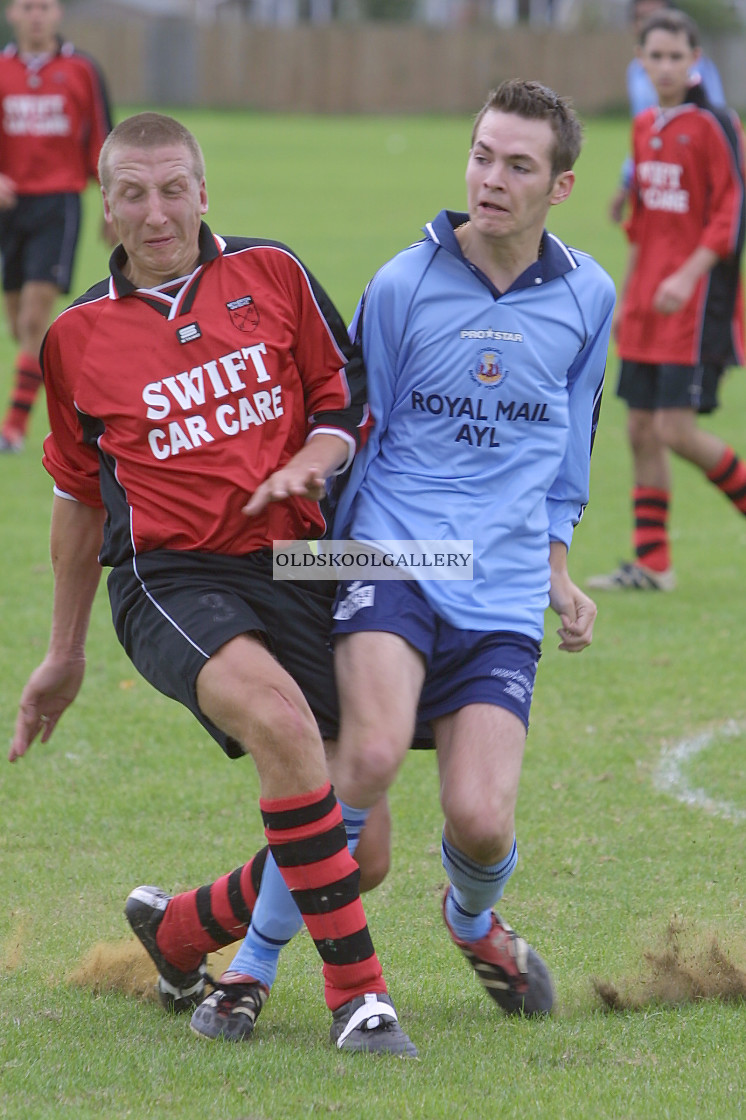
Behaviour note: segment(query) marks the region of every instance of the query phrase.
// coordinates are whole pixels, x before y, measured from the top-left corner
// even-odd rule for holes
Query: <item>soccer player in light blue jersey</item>
[[[342,724],[332,774],[353,853],[373,807],[380,804],[423,720],[430,724],[439,764],[444,818],[442,859],[449,881],[443,904],[446,928],[490,995],[506,1013],[547,1014],[554,1004],[553,982],[540,956],[493,911],[517,863],[514,813],[547,605],[559,615],[560,649],[577,653],[591,643],[597,607],[568,575],[567,551],[588,499],[590,458],[599,409],[614,302],[614,283],[595,261],[545,231],[548,212],[570,196],[582,137],[580,122],[567,102],[535,81],[508,81],[493,92],[475,120],[466,173],[468,212],[443,211],[425,228],[425,237],[385,264],[367,288],[351,327],[365,354],[373,428],[337,504],[335,537],[363,541],[463,542],[472,559],[473,579],[428,580],[413,567],[409,579],[341,583],[333,627]],[[157,946],[172,967],[188,947],[196,959],[250,928],[234,962],[193,1016],[192,1028],[206,1038],[248,1038],[254,1025],[241,1003],[243,990],[259,981],[268,991],[275,977],[279,950],[300,926],[300,918],[271,858],[262,855],[229,876],[168,900]],[[183,988],[177,968],[170,968],[172,991]]]
[[[473,580],[380,580],[363,596],[360,583],[340,585],[333,627],[341,720],[334,784],[346,817],[357,829],[391,784],[409,747],[417,718],[431,722],[438,757],[443,814],[442,862],[450,881],[443,900],[446,927],[491,997],[508,1013],[543,1014],[553,1007],[553,985],[542,959],[493,911],[516,865],[515,809],[546,606],[559,614],[560,649],[577,653],[591,643],[596,607],[568,574],[567,553],[588,498],[590,457],[598,416],[614,302],[613,282],[593,259],[564,245],[544,228],[548,212],[571,195],[582,126],[567,102],[536,82],[506,81],[493,93],[476,119],[466,171],[468,213],[442,212],[426,227],[425,238],[387,262],[368,286],[353,325],[363,346],[375,429],[354,463],[337,511],[335,536],[364,540],[473,540]]]

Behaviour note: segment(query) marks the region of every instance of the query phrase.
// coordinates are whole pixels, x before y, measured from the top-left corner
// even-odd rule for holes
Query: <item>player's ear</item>
[[[569,196],[572,190],[575,180],[575,174],[573,170],[567,170],[559,173],[555,179],[550,192],[550,205],[556,205],[565,201]]]
[[[208,198],[206,184],[204,179],[202,179],[200,185],[200,213],[203,214],[207,213],[208,207]]]

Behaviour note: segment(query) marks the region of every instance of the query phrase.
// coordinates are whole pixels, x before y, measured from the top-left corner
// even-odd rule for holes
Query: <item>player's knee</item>
[[[267,710],[262,713],[265,721],[265,728],[271,733],[289,743],[306,741],[310,738],[316,741],[321,741],[317,725],[310,710],[299,706],[293,699],[288,697],[279,689],[274,688],[268,691]]]
[[[656,415],[655,422],[655,430],[656,436],[671,452],[685,458],[689,458],[690,452],[691,433],[689,425],[682,425],[676,417],[672,417],[664,413]]]
[[[241,718],[243,733],[240,740],[246,752],[256,756],[266,750],[271,751],[276,758],[285,760],[288,766],[293,766],[296,760],[306,757],[310,749],[318,747],[319,755],[323,750],[317,726],[310,711],[304,710],[279,688],[271,687],[262,690],[260,696],[248,697]]]
[[[490,865],[499,861],[512,844],[515,832],[514,814],[508,806],[500,808],[473,805],[447,805],[443,806],[449,834],[458,848],[476,862]]]
[[[341,752],[335,765],[339,772],[340,786],[347,791],[347,796],[342,794],[343,800],[370,802],[384,795],[392,783],[396,775],[401,757],[401,746],[393,739],[377,736],[357,743],[354,749],[346,749]]]
[[[49,325],[51,313],[47,313],[46,309],[38,311],[34,310],[22,312],[17,321],[17,337],[22,339],[26,347],[33,353],[38,353]]]
[[[628,416],[627,427],[627,432],[630,445],[633,451],[640,452],[647,450],[652,443],[657,442],[658,438],[653,422],[653,413],[649,413],[638,410],[631,410]]]

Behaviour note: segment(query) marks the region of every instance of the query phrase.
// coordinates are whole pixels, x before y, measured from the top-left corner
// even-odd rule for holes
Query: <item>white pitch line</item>
[[[705,750],[715,741],[722,738],[734,738],[745,734],[746,725],[731,720],[720,726],[663,749],[653,780],[655,787],[663,792],[671,794],[684,804],[736,823],[746,822],[746,810],[731,803],[710,796],[704,788],[690,786],[684,773],[687,762]]]

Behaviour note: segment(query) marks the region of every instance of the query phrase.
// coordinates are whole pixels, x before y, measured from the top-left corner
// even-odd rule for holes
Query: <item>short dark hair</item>
[[[203,153],[197,140],[187,128],[174,118],[154,112],[144,112],[127,118],[115,126],[105,140],[100,153],[98,165],[99,177],[102,186],[107,190],[110,179],[110,153],[116,147],[142,147],[151,148],[169,145],[181,145],[191,154],[195,176],[199,182],[205,177],[205,163]]]
[[[508,79],[490,92],[486,101],[476,116],[472,132],[471,143],[473,147],[477,130],[486,113],[492,111],[516,114],[527,119],[545,120],[549,122],[555,137],[554,151],[552,155],[552,174],[554,178],[563,171],[571,170],[580,153],[583,139],[582,125],[569,100],[558,95],[548,87],[536,81],[517,79]]]
[[[695,49],[700,46],[700,36],[698,27],[694,20],[687,14],[679,10],[671,8],[654,13],[647,19],[640,30],[638,37],[639,46],[644,46],[648,35],[653,31],[660,30],[675,34],[684,34],[687,38],[690,48]]]

